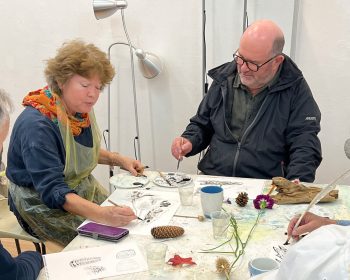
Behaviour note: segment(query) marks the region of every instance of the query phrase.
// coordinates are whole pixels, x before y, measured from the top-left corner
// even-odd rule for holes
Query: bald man
[[[197,166],[203,174],[268,179],[277,176],[281,176],[290,179],[299,179],[305,182],[313,182],[315,178],[315,172],[322,159],[321,152],[321,145],[317,135],[320,130],[320,122],[321,114],[308,85],[301,72],[293,61],[287,55],[283,54],[284,38],[282,30],[273,22],[269,20],[261,20],[255,22],[247,28],[240,40],[239,48],[234,52],[232,61],[211,70],[208,74],[213,80],[208,93],[202,101],[195,116],[190,119],[190,123],[181,136],[174,139],[171,149],[173,155],[176,159],[180,159],[184,156],[192,156],[208,148],[203,158]]]

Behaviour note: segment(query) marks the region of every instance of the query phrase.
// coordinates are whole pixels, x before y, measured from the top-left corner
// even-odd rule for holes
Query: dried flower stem
[[[246,247],[251,237],[253,232],[257,225],[262,214],[263,214],[264,210],[262,209],[263,210],[259,210],[258,214],[252,227],[249,232],[245,242],[243,242],[239,234],[237,222],[233,215],[231,215],[229,227],[233,228],[232,234],[229,239],[219,245],[215,247],[210,249],[204,250],[203,249],[201,253],[214,253],[229,254],[233,254],[235,258],[231,264],[229,270],[225,271],[226,275],[226,278],[229,279],[229,276],[234,266],[240,258],[244,253]],[[229,244],[230,248],[231,246],[232,251],[216,251],[216,248],[217,249],[225,245],[225,244]],[[235,249],[232,246],[231,242],[234,238],[236,244]]]
[[[242,242],[242,241],[239,234],[238,233],[238,228],[236,220],[232,217],[235,223],[235,229],[233,233],[237,238],[236,237],[236,241],[239,240],[239,245],[238,242],[237,242],[235,254],[236,258],[232,263],[230,268],[229,273],[231,273],[232,269],[241,256],[242,256],[254,230],[257,225],[261,215],[262,215],[262,211],[260,210],[254,223],[253,226],[249,232],[247,238],[245,242]],[[240,246],[240,250],[238,252],[238,256],[237,253],[237,248],[238,250]]]

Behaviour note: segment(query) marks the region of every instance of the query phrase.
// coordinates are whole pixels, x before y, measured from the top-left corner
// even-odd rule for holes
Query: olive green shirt
[[[232,100],[232,106],[228,105],[231,110],[231,131],[236,140],[240,141],[245,131],[252,122],[256,116],[264,100],[268,94],[270,88],[276,83],[279,78],[280,73],[282,68],[281,65],[272,80],[267,84],[254,96],[250,93],[247,87],[242,84],[238,72],[234,80],[231,78],[232,83],[232,87],[228,87],[230,91],[228,95],[233,97],[228,100]]]

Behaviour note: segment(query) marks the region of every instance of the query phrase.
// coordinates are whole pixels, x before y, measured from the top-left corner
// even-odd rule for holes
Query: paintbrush
[[[348,170],[338,177],[332,182],[329,184],[321,191],[316,195],[299,218],[293,228],[293,231],[297,229],[306,213],[316,204],[331,191],[336,187],[338,182],[350,174],[350,169],[348,169]],[[283,245],[288,245],[291,237],[289,235],[286,241]]]
[[[166,176],[164,176],[159,170],[158,172],[161,178],[163,178],[168,185],[171,186],[172,186],[172,182],[167,179]]]
[[[140,170],[137,170],[138,173],[137,173],[136,177],[143,177],[147,178],[147,176],[143,174],[144,170],[150,167],[146,165],[147,166],[142,166]]]
[[[176,171],[178,171],[181,159],[181,155],[180,153],[179,158],[177,163],[177,167]],[[183,137],[181,137],[181,141],[180,146],[182,151],[183,140]]]
[[[143,174],[145,168],[146,169],[150,167],[146,165],[147,166],[142,166],[139,170],[135,170],[137,171],[137,173],[136,177],[147,177],[147,176]],[[120,169],[130,172],[131,171],[129,171],[123,167],[120,167]],[[110,169],[113,173],[113,166],[110,166]],[[110,177],[113,176],[112,174]]]
[[[124,207],[120,205],[109,199],[108,198],[108,202],[109,202],[114,205],[114,206],[123,208]],[[137,216],[137,220],[138,219],[142,221],[143,221],[145,220]]]
[[[181,159],[180,161],[180,159],[179,157],[177,164],[176,172],[177,171],[178,171]]]

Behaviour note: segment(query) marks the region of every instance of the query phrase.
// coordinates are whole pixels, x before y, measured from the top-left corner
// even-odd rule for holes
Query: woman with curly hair
[[[119,166],[135,175],[143,168],[139,161],[100,148],[100,134],[94,115],[93,108],[97,101],[103,87],[113,79],[115,72],[105,53],[92,44],[87,44],[79,40],[75,40],[66,43],[59,49],[55,57],[48,60],[45,72],[47,84],[44,88],[30,92],[24,97],[23,104],[25,108],[16,121],[13,128],[8,153],[7,176],[10,182],[9,191],[10,208],[16,216],[19,222],[26,231],[40,239],[55,241],[66,246],[76,235],[76,228],[86,219],[113,226],[122,226],[127,224],[137,217],[129,207],[99,206],[107,197],[107,192],[98,182],[91,173],[98,163]]]

